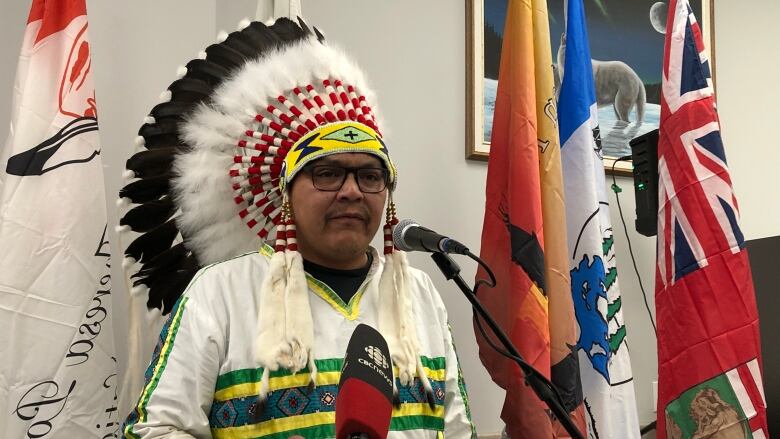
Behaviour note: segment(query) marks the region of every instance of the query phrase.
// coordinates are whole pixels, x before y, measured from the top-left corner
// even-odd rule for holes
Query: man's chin
[[[345,255],[343,256],[358,254],[366,251],[371,241],[366,239],[364,235],[355,233],[353,234],[344,234],[338,233],[342,236],[333,236],[330,242],[330,246],[334,253],[335,254]]]

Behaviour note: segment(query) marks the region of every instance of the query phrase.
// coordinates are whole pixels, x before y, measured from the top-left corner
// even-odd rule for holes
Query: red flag
[[[482,237],[481,256],[495,272],[497,280],[496,288],[479,292],[479,298],[516,346],[524,359],[556,384],[568,409],[573,410],[581,404],[582,399],[577,358],[572,351],[576,343],[575,321],[570,286],[559,143],[555,112],[551,53],[546,3],[542,0],[524,1],[509,0],[505,24],[487,178],[486,207]],[[502,416],[511,438],[550,438],[561,433],[561,425],[554,425],[546,411],[547,407],[525,384],[519,367],[494,351],[477,331],[481,360],[495,382],[507,391]],[[577,413],[580,430],[585,431],[582,413]],[[484,271],[477,278],[485,278]]]
[[[762,380],[758,316],[751,274],[743,236],[738,224],[739,213],[726,162],[714,100],[709,68],[699,27],[687,0],[671,0],[669,8],[663,75],[659,150],[659,181],[658,248],[656,278],[656,306],[658,325],[659,392],[658,397],[658,437],[733,437],[768,437]]]

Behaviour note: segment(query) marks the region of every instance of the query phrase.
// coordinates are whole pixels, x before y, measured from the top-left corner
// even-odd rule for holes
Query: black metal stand
[[[523,371],[526,383],[549,408],[573,439],[585,439],[558,399],[556,394],[540,377],[540,373],[522,359],[522,357],[505,333],[480,303],[473,291],[460,276],[460,268],[446,253],[431,253],[431,258],[435,261],[447,280],[453,280],[463,292],[477,314],[485,321],[501,343],[510,354]]]

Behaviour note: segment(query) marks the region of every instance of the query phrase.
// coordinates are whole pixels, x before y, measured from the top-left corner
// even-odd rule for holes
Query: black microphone
[[[469,250],[466,246],[451,238],[438,234],[431,230],[421,226],[413,220],[409,219],[403,219],[395,227],[393,233],[393,243],[399,249],[405,251],[420,251],[438,253],[468,254]]]
[[[365,324],[359,324],[353,333],[349,341],[341,373],[336,400],[335,423],[337,439],[385,439],[388,433],[392,414],[393,384],[393,374],[390,354],[387,342],[377,330]]]

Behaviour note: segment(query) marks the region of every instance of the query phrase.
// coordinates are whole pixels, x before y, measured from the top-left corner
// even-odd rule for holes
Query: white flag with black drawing
[[[10,135],[0,154],[0,320],[5,331],[0,344],[0,438],[96,438],[115,437],[120,426],[116,405],[116,365],[111,314],[111,276],[103,175],[86,14],[85,0],[33,0],[21,51],[15,85]]]

